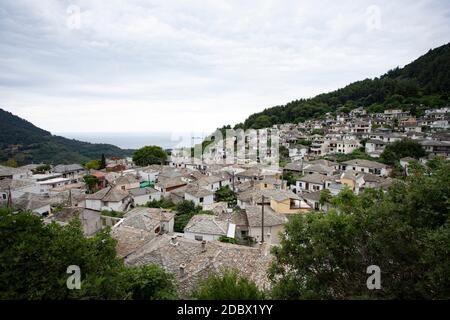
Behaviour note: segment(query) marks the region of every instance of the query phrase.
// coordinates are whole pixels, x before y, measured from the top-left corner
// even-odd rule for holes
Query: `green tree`
[[[51,169],[50,165],[46,164],[42,164],[44,165],[40,165],[33,170],[34,173],[37,174],[42,174],[49,171]]]
[[[152,208],[153,208],[174,209],[176,206],[170,199],[162,197],[160,200],[153,200],[149,202],[147,202],[146,206]]]
[[[116,249],[116,241],[109,234],[109,230],[105,229],[94,236],[87,238],[83,236],[80,220],[74,219],[68,225],[62,226],[55,223],[45,225],[41,218],[27,212],[15,213],[11,210],[0,209],[0,235],[3,240],[0,244],[0,299],[152,299],[163,299],[175,297],[176,293],[172,276],[160,268],[155,266],[135,267],[131,268],[125,267],[122,260],[117,258]],[[81,275],[81,290],[69,290],[65,284],[69,275],[66,268],[72,265],[80,266]]]
[[[91,160],[89,161],[84,165],[86,169],[91,170],[89,169],[99,170],[101,167],[101,162],[98,160]]]
[[[98,185],[99,181],[97,177],[92,175],[85,175],[83,178],[83,180],[88,187],[89,191],[92,192],[93,192],[96,186]]]
[[[201,214],[212,214],[212,211],[203,211],[201,206],[196,206],[194,202],[188,200],[184,200],[175,205],[175,209],[176,213],[174,225],[174,232],[183,232],[185,227],[189,221],[194,215]]]
[[[133,160],[137,165],[144,166],[155,164],[164,164],[167,158],[167,154],[161,147],[157,146],[146,146],[139,149],[134,152],[133,156]]]
[[[396,141],[386,146],[383,152],[380,156],[381,161],[387,164],[392,165],[404,157],[412,157],[417,159],[426,155],[424,148],[416,141],[409,139],[401,139],[403,140]]]
[[[215,192],[215,201],[218,202],[227,202],[228,206],[232,207],[236,205],[237,203],[237,198],[235,192],[232,191],[229,186],[224,186]]]
[[[285,226],[285,233],[282,237],[281,246],[273,249],[274,261],[269,273],[273,284],[273,297],[281,299],[359,299],[363,298],[378,299],[450,299],[450,211],[448,205],[450,194],[450,163],[441,161],[425,171],[414,172],[403,181],[398,181],[386,193],[377,189],[367,189],[359,195],[353,195],[350,190],[346,190],[331,200],[331,208],[326,214],[313,212],[306,215],[296,215]],[[381,267],[382,290],[368,290],[366,283],[368,276],[365,271],[370,264]]]
[[[3,164],[8,167],[11,167],[16,168],[17,166],[17,161],[14,159],[10,159],[6,161]]]
[[[264,299],[264,293],[260,290],[258,288],[255,283],[245,277],[241,276],[234,270],[225,270],[220,273],[215,273],[211,275],[199,284],[198,288],[194,289],[192,294],[192,298],[200,300],[260,300]]]
[[[235,238],[231,238],[226,236],[220,236],[218,240],[221,242],[226,243],[237,244],[237,240]]]
[[[285,171],[282,175],[282,177],[281,178],[286,181],[288,186],[297,184],[296,183],[296,181],[297,177],[292,173],[294,172],[289,171]]]
[[[100,169],[105,169],[107,164],[106,163],[106,158],[104,153],[102,153],[100,164]]]
[[[272,126],[272,122],[270,117],[266,115],[261,115],[257,117],[253,125],[252,126],[253,129],[258,129],[271,127]]]

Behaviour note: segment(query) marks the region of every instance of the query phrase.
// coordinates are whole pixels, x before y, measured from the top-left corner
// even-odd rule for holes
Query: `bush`
[[[201,281],[198,287],[192,293],[192,298],[200,300],[260,300],[264,299],[264,293],[260,290],[258,288],[255,283],[244,277],[239,275],[236,270],[226,270],[221,273],[215,273],[211,275],[203,281]]]

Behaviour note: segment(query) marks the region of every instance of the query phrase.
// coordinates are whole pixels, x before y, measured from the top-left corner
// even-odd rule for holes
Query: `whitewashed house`
[[[139,188],[129,189],[128,191],[130,194],[133,200],[134,205],[144,205],[148,202],[153,201],[158,201],[161,199],[162,195],[159,191],[153,188],[149,187],[145,187],[143,188]]]
[[[106,210],[111,211],[126,211],[131,203],[132,199],[129,193],[109,186],[93,194],[86,195],[85,202],[85,208],[98,211]]]
[[[190,239],[201,241],[205,240],[206,241],[218,240],[222,236],[231,238],[235,238],[235,225],[227,221],[218,220],[214,215],[200,214],[193,216],[184,229],[184,237]]]

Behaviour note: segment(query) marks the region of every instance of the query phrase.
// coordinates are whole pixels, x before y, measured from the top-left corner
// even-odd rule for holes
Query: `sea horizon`
[[[192,137],[194,137],[195,144],[201,142],[208,134],[204,132],[128,132],[55,132],[54,135],[56,135],[85,142],[111,144],[124,149],[138,149],[145,146],[152,145],[156,145],[166,149],[172,149],[182,147],[191,147],[193,141]]]

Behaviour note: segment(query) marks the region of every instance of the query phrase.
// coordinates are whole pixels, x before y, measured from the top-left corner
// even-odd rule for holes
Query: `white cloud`
[[[268,107],[338,88],[352,81],[377,76],[398,65],[404,65],[430,49],[448,42],[450,5],[445,1],[352,1],[217,1],[158,1],[128,0],[96,1],[18,0],[1,2],[0,9],[0,105],[48,130],[56,132],[91,131],[149,131],[188,131],[201,127],[208,131],[224,124],[232,124],[242,121],[250,114]],[[79,29],[67,28],[68,7],[72,5],[78,6],[81,12]],[[367,28],[368,10],[372,5],[379,9],[379,28]]]

